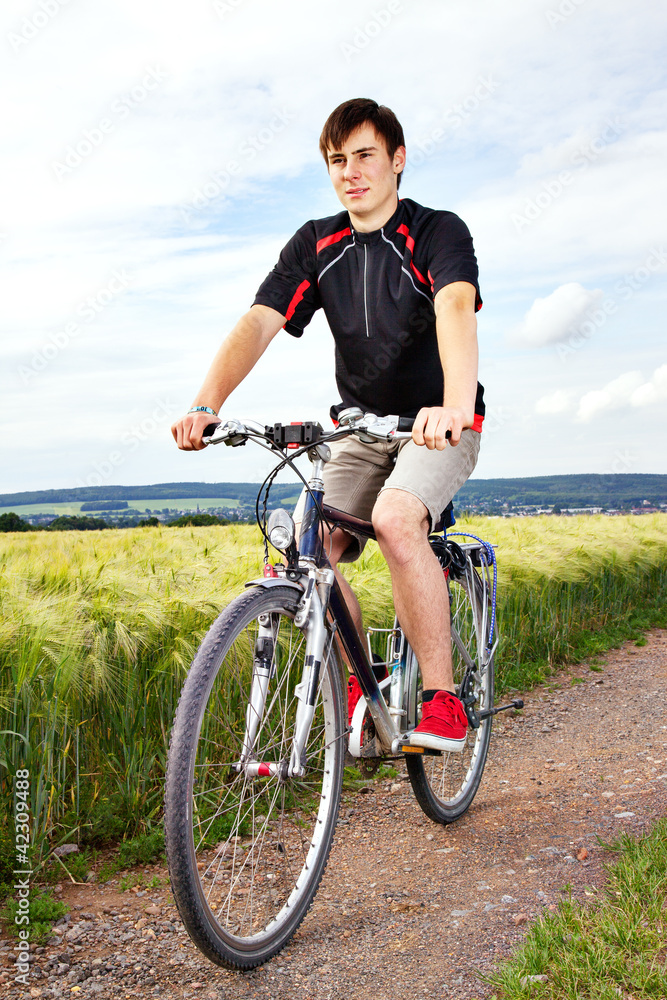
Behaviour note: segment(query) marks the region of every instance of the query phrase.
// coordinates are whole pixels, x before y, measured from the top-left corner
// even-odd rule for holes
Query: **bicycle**
[[[217,617],[198,650],[181,693],[170,740],[165,795],[165,843],[174,898],[187,931],[200,950],[216,964],[245,970],[266,962],[286,945],[309,910],[326,867],[338,814],[346,755],[350,755],[365,773],[372,773],[382,760],[404,758],[412,788],[422,810],[437,823],[452,823],[468,809],[480,783],[488,750],[493,715],[523,702],[494,707],[494,654],[498,641],[495,625],[496,564],[493,546],[473,536],[461,543],[442,533],[428,537],[446,576],[450,596],[454,679],[469,720],[467,742],[461,753],[442,753],[411,746],[406,736],[420,722],[420,685],[417,661],[396,619],[391,629],[369,628],[366,649],[354,625],[322,546],[322,522],[374,537],[372,525],[325,504],[322,471],[330,453],[327,442],[352,433],[364,441],[409,438],[412,421],[366,414],[355,408],[341,412],[337,429],[326,435],[318,423],[267,426],[233,420],[206,428],[204,441],[238,446],[252,440],[282,456],[259,490],[255,512],[264,537],[265,570]],[[270,488],[278,472],[288,464],[307,486],[298,548],[292,516],[281,508],[266,516]],[[346,660],[364,691],[348,726],[343,697]],[[383,640],[388,678],[378,683],[372,668],[371,638]],[[307,483],[293,462],[306,451],[312,463],[312,475]],[[285,563],[269,563],[269,542],[283,555]]]

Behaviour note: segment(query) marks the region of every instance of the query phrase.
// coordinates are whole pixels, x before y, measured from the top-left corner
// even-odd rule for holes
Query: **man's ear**
[[[395,173],[400,174],[404,169],[406,161],[406,150],[404,146],[398,146],[394,154],[393,163]]]

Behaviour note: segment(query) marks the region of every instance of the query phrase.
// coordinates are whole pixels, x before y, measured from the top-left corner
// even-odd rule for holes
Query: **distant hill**
[[[652,504],[667,503],[667,475],[655,474],[577,474],[519,478],[485,479],[472,479],[465,483],[457,495],[458,506],[464,506],[468,502],[490,502],[497,498],[505,504],[575,507],[590,505],[610,507],[633,506],[647,500]]]
[[[30,504],[40,504],[70,502],[115,501],[130,501],[140,499],[160,500],[166,499],[211,498],[236,499],[240,501],[255,500],[259,483],[216,483],[186,482],[184,483],[166,483],[143,486],[111,486],[77,487],[69,489],[30,491],[8,494],[0,494],[0,508]],[[291,496],[300,491],[300,483],[291,483],[272,486],[271,495],[275,498]]]
[[[605,474],[563,475],[517,478],[473,479],[467,482],[457,494],[456,504],[460,509],[468,506],[529,505],[571,507],[595,506],[612,507],[629,507],[641,504],[645,500],[654,505],[667,502],[667,474]],[[237,499],[244,502],[255,501],[259,483],[215,483],[187,482],[154,484],[143,486],[103,486],[0,494],[0,509],[30,504],[77,502],[150,500],[201,498]],[[296,495],[301,485],[295,482],[275,485],[270,492],[274,501]]]

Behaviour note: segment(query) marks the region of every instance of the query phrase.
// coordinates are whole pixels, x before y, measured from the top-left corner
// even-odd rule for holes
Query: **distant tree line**
[[[110,522],[103,519],[88,516],[70,515],[58,516],[47,525],[31,525],[14,512],[8,512],[0,515],[0,532],[51,531],[73,531],[102,530],[111,528],[159,526],[161,522],[153,516],[142,519],[125,519],[120,522]],[[231,521],[209,514],[186,514],[166,523],[167,526],[191,526],[228,525]]]
[[[110,500],[108,501],[92,501],[81,503],[80,510],[83,511],[108,511],[127,510],[129,506],[127,500]]]

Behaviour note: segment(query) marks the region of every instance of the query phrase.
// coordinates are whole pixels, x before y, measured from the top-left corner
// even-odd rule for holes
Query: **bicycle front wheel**
[[[215,963],[247,970],[266,961],[288,943],[309,908],[326,866],[338,812],[342,783],[345,733],[340,663],[333,643],[328,636],[320,674],[320,685],[305,755],[305,773],[297,778],[288,776],[298,698],[294,692],[303,675],[306,637],[293,621],[300,593],[289,587],[254,588],[232,602],[214,623],[198,651],[182,691],[171,736],[165,794],[165,842],[174,898],[186,929],[201,951]],[[251,706],[251,688],[255,691],[259,656],[268,678],[262,712]],[[249,724],[256,730],[252,743],[254,769],[245,767]]]
[[[480,783],[486,760],[491,733],[492,716],[481,720],[477,729],[469,727],[463,751],[457,753],[445,752],[440,755],[406,754],[406,766],[415,796],[424,813],[436,822],[447,824],[459,819],[471,805]],[[464,573],[449,578],[453,673],[457,693],[462,694],[461,686],[467,674],[469,681],[469,692],[475,699],[473,709],[478,713],[493,706],[494,690],[494,660],[486,650],[490,617],[490,601],[483,580],[468,558]],[[420,697],[418,693],[418,721],[420,716]]]

